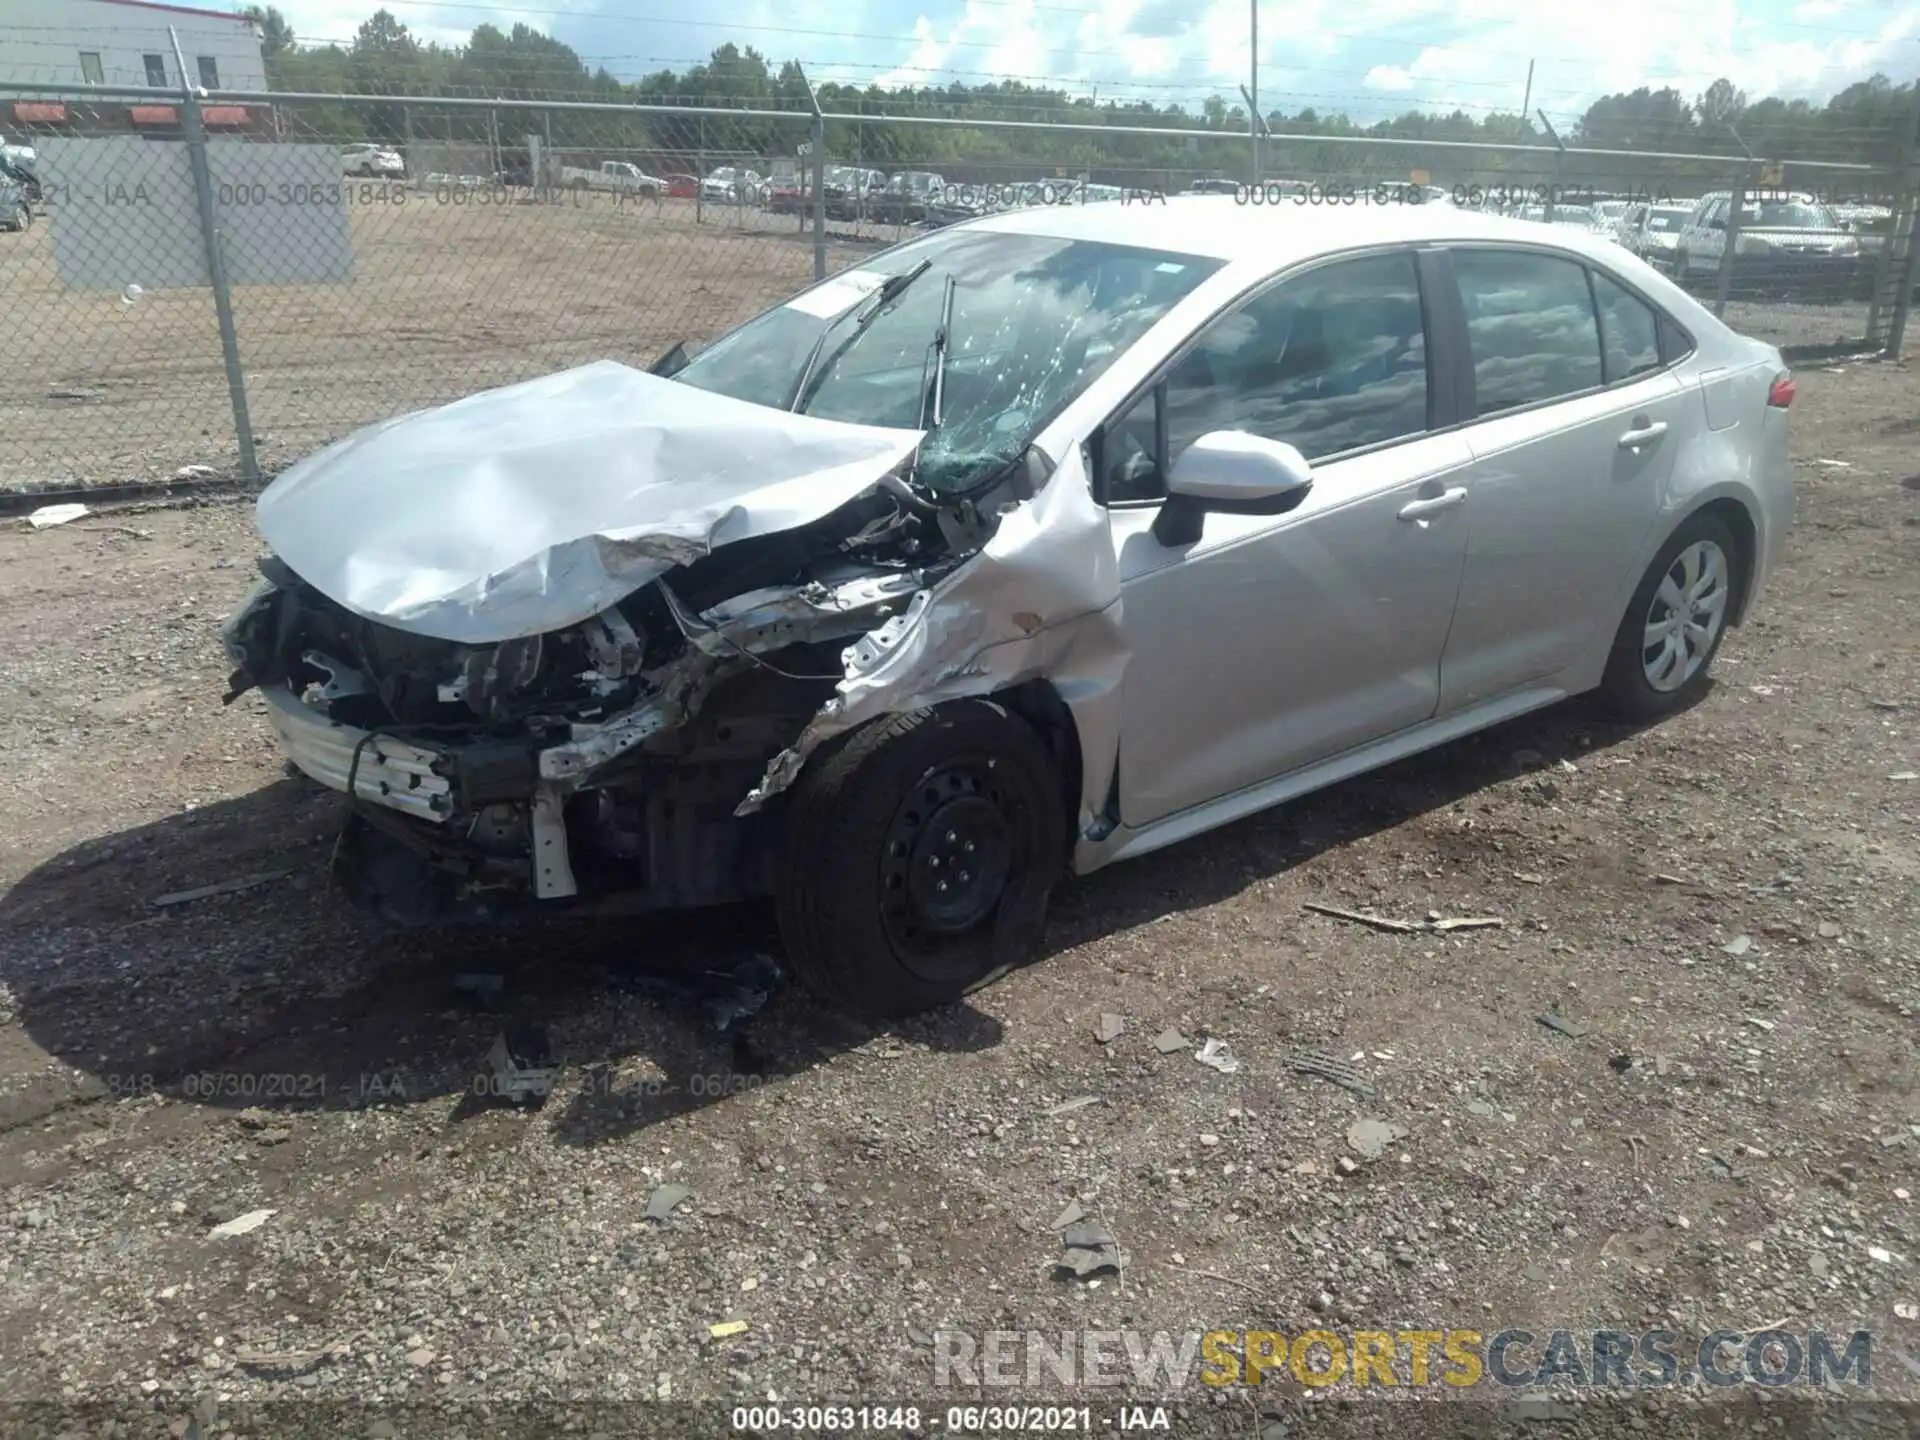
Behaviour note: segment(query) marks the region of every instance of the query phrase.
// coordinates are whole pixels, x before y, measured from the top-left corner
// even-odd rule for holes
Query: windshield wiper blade
[[[868,303],[868,308],[860,314],[852,329],[831,358],[835,359],[886,308],[911,284],[932,267],[931,259],[924,259],[907,270],[886,278]],[[797,378],[789,404],[790,411],[799,412],[810,398],[809,385],[817,371],[824,371],[821,361],[827,340],[853,310],[849,310],[829,321],[818,336]]]
[[[952,315],[957,283],[950,273],[945,282],[939,319],[935,335],[929,347],[928,360],[932,367],[931,384],[925,383],[927,363],[923,363],[923,386],[918,428],[924,431],[938,429],[942,423],[944,406],[944,380],[951,339]],[[928,412],[929,400],[932,410],[930,426]]]

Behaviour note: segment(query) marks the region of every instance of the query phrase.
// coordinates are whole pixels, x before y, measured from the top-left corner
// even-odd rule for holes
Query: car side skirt
[[[1118,860],[1148,854],[1245,817],[1565,699],[1574,692],[1557,685],[1536,685],[1401,731],[1286,774],[1180,812],[1138,829],[1123,825],[1101,840],[1081,839],[1074,853],[1073,870],[1080,875],[1090,873]]]

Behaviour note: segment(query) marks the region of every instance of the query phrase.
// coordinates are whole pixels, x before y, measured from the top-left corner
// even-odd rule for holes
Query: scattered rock
[[[1341,1156],[1336,1162],[1336,1169],[1341,1176],[1351,1176],[1357,1173],[1359,1169],[1358,1163],[1348,1156]]]
[[[1117,1039],[1125,1032],[1126,1026],[1125,1018],[1121,1015],[1109,1012],[1101,1015],[1096,1024],[1094,1033],[1096,1041],[1101,1044],[1108,1044]]]

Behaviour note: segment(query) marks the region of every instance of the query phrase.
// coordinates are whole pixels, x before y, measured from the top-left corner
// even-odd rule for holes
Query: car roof
[[[1283,205],[1276,207],[1242,204],[1236,196],[1182,195],[1148,201],[1115,201],[1015,210],[964,222],[962,228],[1102,241],[1244,263],[1274,271],[1323,255],[1374,245],[1456,242],[1510,242],[1549,245],[1613,264],[1620,252],[1611,242],[1569,230],[1550,232],[1534,223],[1441,204]]]

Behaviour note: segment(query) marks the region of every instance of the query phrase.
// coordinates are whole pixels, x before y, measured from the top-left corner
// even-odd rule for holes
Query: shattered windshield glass
[[[713,344],[673,377],[682,383],[778,409],[792,407],[799,382],[826,331],[799,405],[806,413],[830,420],[920,429],[947,276],[956,282],[940,425],[920,447],[916,476],[928,488],[949,493],[967,489],[1018,457],[1041,427],[1221,263],[1217,260],[1093,241],[1008,233],[957,231],[910,243],[748,322]],[[884,278],[913,271],[925,261],[928,267],[889,299],[875,292]]]

